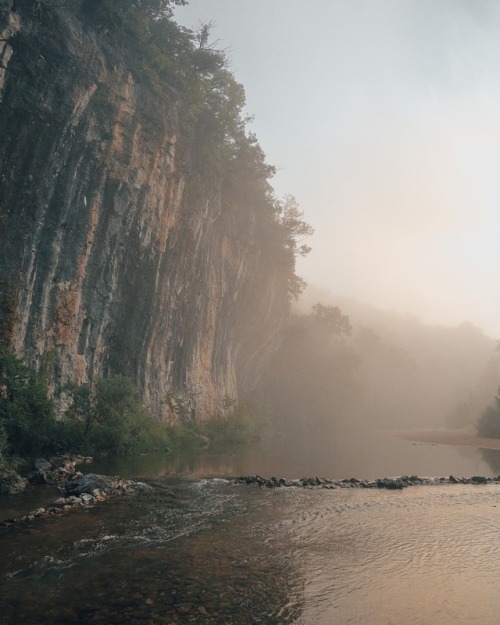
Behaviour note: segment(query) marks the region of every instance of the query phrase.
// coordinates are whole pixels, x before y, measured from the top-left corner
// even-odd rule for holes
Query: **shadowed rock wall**
[[[263,363],[279,339],[288,308],[286,281],[269,263],[258,214],[226,207],[221,179],[206,176],[190,167],[192,152],[198,148],[184,141],[178,94],[160,98],[143,83],[131,53],[117,47],[106,31],[81,22],[73,15],[55,12],[33,15],[33,2],[2,2],[0,8],[0,326],[2,341],[35,365],[50,356],[57,385],[72,380],[83,382],[117,372],[132,377],[143,391],[144,398],[162,417],[175,419],[175,397],[183,396],[191,415],[203,419],[220,410],[224,400],[252,390]]]

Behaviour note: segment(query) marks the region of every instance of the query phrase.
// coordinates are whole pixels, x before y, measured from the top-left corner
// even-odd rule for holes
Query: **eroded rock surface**
[[[230,202],[225,191],[224,171],[217,175],[203,171],[203,159],[194,158],[203,145],[189,143],[181,121],[185,94],[173,92],[161,98],[150,89],[141,72],[143,60],[135,55],[134,47],[114,37],[105,24],[92,21],[94,13],[71,9],[80,3],[43,3],[43,11],[35,15],[32,2],[3,2],[0,8],[0,227],[0,331],[3,341],[37,367],[47,355],[52,359],[55,384],[62,385],[69,380],[84,382],[113,372],[136,380],[147,403],[159,414],[171,420],[179,415],[203,419],[221,410],[225,400],[237,398],[239,392],[252,389],[262,364],[278,340],[288,311],[287,284],[271,257],[273,250],[259,211]]]

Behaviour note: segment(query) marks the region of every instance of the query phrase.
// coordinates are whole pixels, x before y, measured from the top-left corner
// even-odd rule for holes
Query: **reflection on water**
[[[480,449],[479,451],[483,459],[487,464],[490,468],[491,472],[495,475],[500,475],[500,451],[492,449]]]
[[[500,473],[500,450],[480,450],[476,448],[413,442],[396,438],[389,433],[376,431],[345,431],[340,435],[320,437],[305,433],[299,440],[295,437],[281,436],[268,437],[257,445],[241,449],[232,454],[213,454],[208,452],[193,454],[157,454],[141,457],[102,460],[85,468],[85,470],[120,475],[124,477],[145,476],[151,479],[183,474],[193,477],[247,475],[252,474],[284,476],[290,479],[318,475],[335,479],[354,477],[362,479],[374,479],[378,477],[407,475],[436,476],[457,476],[488,475]]]

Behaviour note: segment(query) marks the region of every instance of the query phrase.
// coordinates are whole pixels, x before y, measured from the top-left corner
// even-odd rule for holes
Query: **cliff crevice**
[[[131,376],[141,388],[146,402],[165,418],[175,419],[168,397],[177,392],[189,402],[191,414],[202,419],[222,410],[224,400],[249,391],[255,383],[262,365],[279,340],[289,308],[285,276],[270,262],[276,251],[262,235],[272,221],[270,215],[235,204],[227,190],[228,172],[221,167],[203,171],[203,146],[185,122],[186,94],[172,89],[158,95],[141,73],[141,60],[106,29],[89,21],[82,12],[46,8],[42,14],[33,16],[33,2],[3,3],[0,13],[0,324],[2,341],[37,367],[49,353],[54,363],[54,380],[59,387],[68,381],[86,382],[115,373]]]

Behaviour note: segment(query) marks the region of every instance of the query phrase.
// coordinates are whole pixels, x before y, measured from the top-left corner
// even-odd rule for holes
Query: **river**
[[[286,436],[235,455],[150,456],[86,468],[143,478],[154,486],[154,494],[112,500],[97,506],[0,530],[0,624],[5,625],[101,624],[178,625],[193,623],[216,625],[276,624],[319,625],[346,624],[369,625],[498,625],[500,562],[498,535],[500,527],[500,485],[465,485],[415,486],[401,491],[305,488],[264,489],[234,484],[227,476],[241,474],[284,475],[291,478],[317,474],[335,478],[356,476],[370,478],[402,474],[439,475],[497,474],[499,452],[486,455],[473,448],[414,444],[378,432],[352,438],[326,456],[287,448]],[[28,497],[43,497],[37,494],[1,501],[3,513],[32,504]]]

